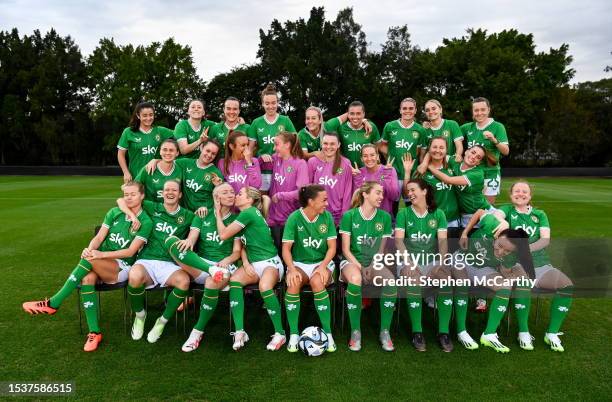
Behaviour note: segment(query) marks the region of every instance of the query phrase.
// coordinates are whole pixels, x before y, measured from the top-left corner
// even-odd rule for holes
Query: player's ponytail
[[[356,208],[363,205],[364,201],[363,194],[369,194],[377,185],[381,186],[379,182],[373,181],[366,181],[354,192],[352,197],[351,204],[351,208]]]
[[[260,190],[250,186],[245,187],[247,194],[247,196],[253,200],[252,206],[256,208],[260,211],[264,218],[267,218],[271,201],[267,195],[263,195]]]
[[[322,185],[314,184],[310,184],[312,185],[307,185],[300,188],[298,193],[300,205],[303,208],[307,208],[309,200],[314,199],[318,196],[319,193],[325,191],[325,189]]]
[[[504,229],[499,235],[499,237],[506,237],[515,246],[519,262],[525,271],[531,279],[535,279],[535,273],[532,254],[529,248],[529,235],[522,229]]]

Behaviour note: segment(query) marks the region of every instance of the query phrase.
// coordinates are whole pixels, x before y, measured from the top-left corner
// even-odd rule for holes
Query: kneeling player
[[[333,218],[327,210],[327,193],[322,185],[310,185],[299,188],[299,199],[301,208],[289,215],[284,229],[282,255],[288,270],[286,279],[287,287],[287,292],[285,296],[286,312],[290,328],[290,337],[287,349],[291,352],[298,352],[299,329],[298,325],[300,310],[300,290],[305,284],[310,284],[313,293],[315,306],[321,322],[322,327],[328,337],[329,342],[327,352],[333,352],[337,349],[332,336],[330,316],[331,306],[326,286],[331,283],[334,266],[333,259],[336,252],[336,232]]]
[[[79,262],[61,289],[52,297],[43,301],[27,302],[23,304],[23,309],[30,314],[55,314],[57,310],[65,299],[81,284],[81,297],[89,329],[87,340],[84,347],[84,351],[95,351],[102,338],[98,322],[98,308],[95,285],[99,281],[111,284],[127,280],[128,272],[137,252],[147,241],[151,233],[152,225],[151,219],[142,209],[142,203],[144,196],[144,188],[141,183],[130,181],[122,186],[124,203],[130,214],[126,214],[117,208],[113,208],[106,214],[103,224],[98,232],[83,251]],[[138,218],[133,221],[130,216]]]

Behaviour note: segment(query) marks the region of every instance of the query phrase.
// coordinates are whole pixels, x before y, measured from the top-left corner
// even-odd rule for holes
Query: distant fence
[[[0,175],[41,175],[58,176],[62,175],[69,176],[73,175],[84,176],[122,176],[119,166],[107,166],[103,167],[95,166],[0,166]],[[596,167],[592,168],[584,167],[564,167],[560,168],[502,168],[502,175],[505,177],[607,177],[612,178],[612,168]]]

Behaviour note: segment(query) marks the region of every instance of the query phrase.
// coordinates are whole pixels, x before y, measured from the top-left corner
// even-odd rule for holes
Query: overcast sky
[[[177,2],[154,0],[139,2],[126,0],[70,1],[0,0],[0,30],[7,30],[17,26],[21,34],[30,34],[35,28],[45,32],[53,26],[62,36],[70,35],[80,47],[84,55],[91,54],[101,37],[113,37],[118,44],[146,44],[173,36],[179,43],[191,46],[199,75],[207,80],[238,65],[255,62],[260,28],[267,30],[275,17],[282,22],[308,16],[312,6],[325,5],[327,19],[333,20],[340,9],[353,6],[355,19],[361,26],[373,48],[378,49],[385,40],[387,27],[407,24],[414,43],[420,47],[434,49],[441,44],[442,39],[462,36],[467,28],[486,28],[490,33],[514,27],[523,33],[533,33],[538,49],[544,51],[568,42],[574,60],[572,67],[577,71],[573,83],[612,76],[603,71],[606,65],[612,65],[612,0],[557,0],[470,1],[440,0],[434,2],[418,1],[357,0],[350,2],[328,1],[319,4],[299,0],[226,2],[189,0]]]

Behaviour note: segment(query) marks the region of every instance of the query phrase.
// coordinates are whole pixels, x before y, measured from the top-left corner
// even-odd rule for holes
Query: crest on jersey
[[[328,226],[325,224],[320,224],[318,228],[320,233],[322,233],[322,234],[327,232],[328,230]]]
[[[532,215],[531,218],[534,223],[538,223],[539,221],[538,217],[534,215]]]
[[[417,139],[419,136],[419,132],[417,131],[412,131],[412,135],[414,139]]]
[[[383,224],[379,222],[378,221],[375,225],[375,229],[380,232],[381,231],[383,230]]]
[[[344,168],[338,168],[336,172],[336,174],[342,174],[344,170],[342,169]]]
[[[185,220],[186,219],[182,216],[178,216],[180,217],[177,217],[177,223],[179,224],[183,224]]]
[[[161,139],[160,135],[158,133],[155,137],[156,142],[157,141],[160,141]]]
[[[281,132],[279,131],[283,131],[285,130],[285,126],[283,125],[278,125],[278,131]]]
[[[293,167],[292,166],[288,166],[286,169],[287,174],[288,173],[291,173],[293,171]]]
[[[447,130],[444,130],[442,134],[445,138],[448,138],[450,134],[451,133]]]
[[[430,219],[428,222],[429,227],[433,229],[436,228],[437,224],[437,220],[435,219]]]

